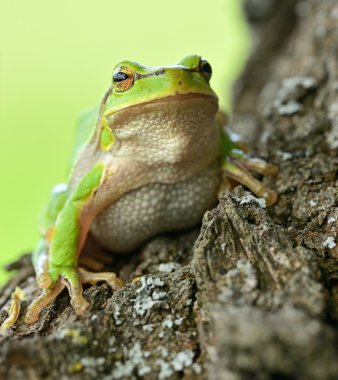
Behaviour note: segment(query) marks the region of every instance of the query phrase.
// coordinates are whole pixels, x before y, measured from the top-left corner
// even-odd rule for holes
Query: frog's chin
[[[124,109],[111,115],[108,121],[115,137],[115,148],[114,157],[130,157],[141,162],[149,168],[156,167],[160,170],[167,167],[171,174],[175,173],[172,178],[187,178],[208,165],[215,160],[218,154],[219,133],[216,127],[215,116],[218,109],[217,98],[203,94],[176,94],[167,97],[144,103]]]
[[[218,110],[218,100],[217,96],[212,94],[198,93],[188,93],[176,92],[175,94],[171,95],[165,97],[136,104],[131,105],[127,105],[122,108],[106,112],[104,116],[108,122],[111,127],[115,124],[116,117],[121,118],[119,117],[127,116],[140,112],[150,106],[160,109],[169,104],[174,103],[181,104],[179,105],[188,104],[193,105],[196,101],[196,105],[201,103],[210,104],[213,110],[215,107],[215,105]]]

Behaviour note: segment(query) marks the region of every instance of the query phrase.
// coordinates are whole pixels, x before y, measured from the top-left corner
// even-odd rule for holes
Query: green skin
[[[33,264],[38,274],[38,263],[40,255],[49,249],[49,272],[51,276],[52,284],[54,284],[60,276],[65,276],[71,283],[78,282],[78,277],[76,272],[77,262],[77,248],[80,230],[79,217],[81,210],[85,206],[87,201],[98,187],[100,183],[104,169],[103,163],[98,163],[95,167],[84,176],[75,190],[67,199],[67,192],[58,193],[53,195],[47,211],[48,215],[45,219],[47,229],[54,225],[54,230],[50,245],[44,235],[33,252]]]
[[[112,84],[106,93],[99,107],[86,114],[81,120],[77,135],[70,178],[74,178],[74,173],[79,176],[75,187],[70,185],[53,194],[49,205],[45,213],[42,229],[42,237],[33,253],[33,261],[39,286],[46,292],[53,292],[53,288],[61,279],[66,281],[68,288],[72,288],[82,294],[81,282],[78,267],[78,259],[88,230],[82,226],[90,223],[100,210],[96,210],[94,203],[95,194],[99,191],[103,192],[105,182],[109,176],[108,172],[110,168],[105,166],[105,162],[99,160],[93,163],[91,167],[85,166],[85,170],[80,171],[82,162],[81,153],[94,142],[98,140],[101,151],[108,151],[114,143],[115,137],[109,126],[108,120],[110,116],[119,111],[179,94],[194,94],[217,98],[209,84],[208,70],[201,70],[201,57],[197,55],[191,55],[185,57],[174,66],[154,67],[146,67],[130,61],[124,61],[117,65],[113,72],[119,71],[123,67],[135,74],[134,81],[132,85],[122,91]],[[220,127],[219,156],[224,164],[224,168],[230,173],[240,177],[239,169],[226,159],[237,146]],[[35,322],[39,311],[34,310],[41,308],[33,304],[29,307],[34,311],[29,323]],[[236,157],[240,157],[244,154],[236,149]],[[41,296],[39,305],[44,303]]]

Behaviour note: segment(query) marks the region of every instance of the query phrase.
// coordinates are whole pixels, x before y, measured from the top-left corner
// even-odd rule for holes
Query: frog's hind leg
[[[245,155],[243,152],[234,150],[231,154],[225,161],[223,164],[222,169],[225,176],[249,188],[256,196],[265,198],[267,206],[273,205],[277,200],[277,196],[276,192],[270,189],[261,182],[253,177],[249,170],[257,172],[263,175],[275,175],[278,170],[276,166],[267,163],[263,160],[259,159],[252,159]],[[224,183],[220,186],[223,191],[225,187]]]

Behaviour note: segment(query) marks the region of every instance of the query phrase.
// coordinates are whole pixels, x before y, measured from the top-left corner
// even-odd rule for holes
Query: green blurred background
[[[119,60],[130,59],[148,65],[173,64],[186,54],[197,53],[208,59],[213,68],[212,84],[220,98],[222,108],[230,108],[230,84],[239,73],[244,61],[248,47],[248,34],[241,11],[241,2],[237,0],[211,0],[207,1],[185,0],[172,0],[164,2],[153,0],[119,2],[111,0],[61,0],[57,1],[35,0],[16,2],[8,0],[2,0],[0,4],[0,153],[1,175],[0,200],[0,266],[33,248],[38,238],[38,215],[48,198],[53,185],[66,180],[67,167],[74,136],[74,126],[80,111],[96,104],[109,84],[114,66]],[[5,271],[0,271],[0,283],[6,279]]]

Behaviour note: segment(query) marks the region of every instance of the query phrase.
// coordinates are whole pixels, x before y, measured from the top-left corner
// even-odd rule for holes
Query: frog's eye
[[[206,77],[206,79],[210,80],[212,73],[212,69],[210,64],[205,59],[201,59],[199,65],[199,69],[202,74]]]
[[[116,68],[113,74],[113,87],[116,92],[123,92],[127,90],[133,85],[134,81],[135,75],[134,71],[130,68],[125,66],[121,66],[117,68]]]

